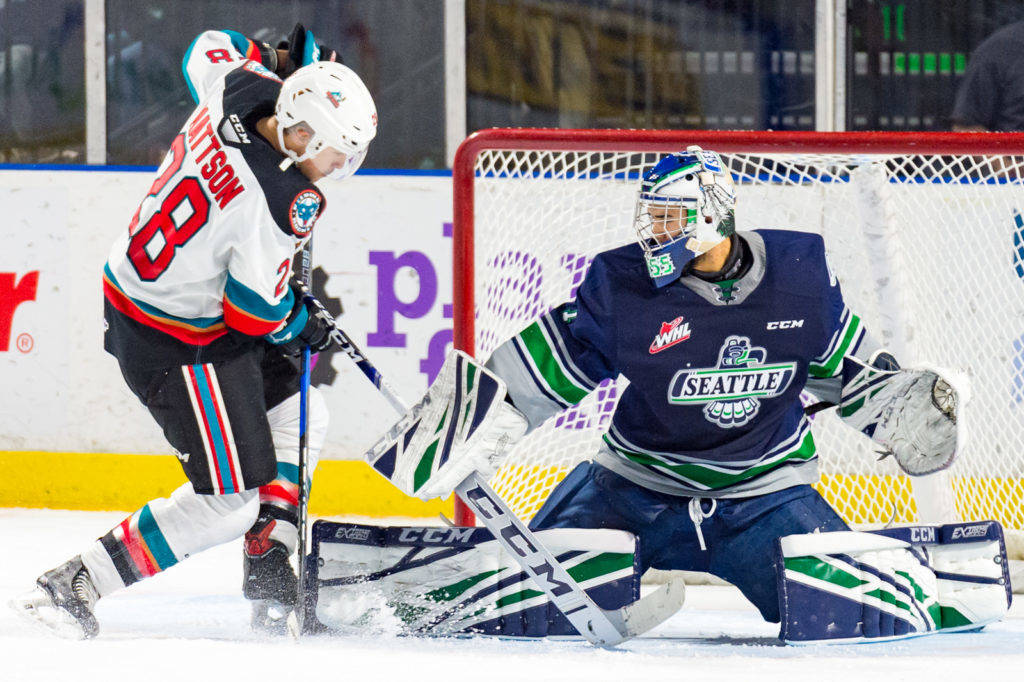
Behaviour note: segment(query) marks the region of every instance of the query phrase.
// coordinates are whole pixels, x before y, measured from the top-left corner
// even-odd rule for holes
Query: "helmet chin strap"
[[[317,139],[317,134],[314,132],[307,144],[306,149],[302,155],[297,154],[286,146],[284,139],[284,127],[278,119],[276,134],[279,145],[286,157],[279,165],[279,169],[283,171],[287,170],[290,165],[299,163],[313,157],[309,150]]]

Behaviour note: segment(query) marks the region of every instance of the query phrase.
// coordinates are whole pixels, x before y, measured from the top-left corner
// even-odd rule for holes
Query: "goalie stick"
[[[595,645],[610,647],[648,631],[676,613],[681,608],[685,594],[685,585],[681,579],[671,581],[646,597],[619,609],[607,610],[599,607],[478,473],[473,473],[458,485],[455,491],[476,513],[493,536],[558,608],[583,637]],[[380,373],[318,301],[318,314],[331,323],[333,339],[354,362],[397,412],[404,415],[409,409]]]

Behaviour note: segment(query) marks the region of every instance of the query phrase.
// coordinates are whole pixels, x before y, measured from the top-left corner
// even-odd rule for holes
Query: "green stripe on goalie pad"
[[[575,631],[519,566],[483,528],[380,527],[317,521],[314,528],[315,616],[328,629],[346,632],[445,635],[465,633],[528,637],[576,635]],[[639,598],[639,575],[635,561],[636,539],[627,532],[603,529],[561,529],[536,532],[539,540],[550,549],[570,575],[604,608],[619,608]]]
[[[1003,618],[1011,602],[1002,533],[995,521],[981,523],[895,528],[867,533],[850,531],[789,536],[779,539],[780,603],[782,615],[782,638],[789,643],[883,641],[980,627]]]
[[[461,351],[450,351],[437,377],[421,400],[406,412],[366,454],[366,459],[374,469],[407,495],[428,499],[448,496],[468,475],[479,472],[489,479],[489,471],[497,467],[508,450],[527,430],[526,419],[505,401],[506,387],[502,380]]]

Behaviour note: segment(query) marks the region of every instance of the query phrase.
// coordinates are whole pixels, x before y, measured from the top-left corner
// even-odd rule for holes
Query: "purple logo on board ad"
[[[407,334],[399,330],[402,320],[413,320],[422,318],[429,314],[438,301],[439,294],[437,269],[426,254],[420,251],[369,251],[369,263],[377,270],[377,312],[376,329],[367,335],[367,346],[372,347],[407,348],[409,343]],[[420,372],[426,375],[428,383],[433,381],[442,366],[447,348],[453,339],[453,331],[449,322],[446,327],[433,333],[421,351]],[[402,300],[396,291],[399,273],[407,267],[415,272],[418,283],[417,293],[409,300]],[[442,304],[442,315],[445,320],[451,320],[453,315],[451,302]],[[452,223],[444,222],[442,232],[443,237],[451,239],[452,235]],[[450,299],[451,291],[444,294]]]

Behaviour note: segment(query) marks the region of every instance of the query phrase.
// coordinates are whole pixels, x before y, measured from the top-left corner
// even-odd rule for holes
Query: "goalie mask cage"
[[[914,133],[847,133],[513,129],[492,129],[470,136],[461,146],[454,162],[454,346],[485,360],[495,348],[547,310],[572,297],[595,253],[634,241],[632,218],[640,175],[662,155],[695,144],[721,153],[737,182],[737,230],[788,229],[820,233],[849,307],[860,315],[868,328],[906,367],[924,363],[947,370],[970,386],[961,404],[966,436],[957,461],[947,472],[913,479],[902,474],[890,457],[880,461],[871,441],[838,422],[834,409],[814,415],[813,431],[819,454],[821,479],[816,487],[851,526],[997,518],[1017,541],[1024,521],[1024,134]],[[594,455],[622,387],[607,381],[579,405],[551,419],[519,443],[491,484],[521,518],[531,518],[558,482],[575,464]]]

